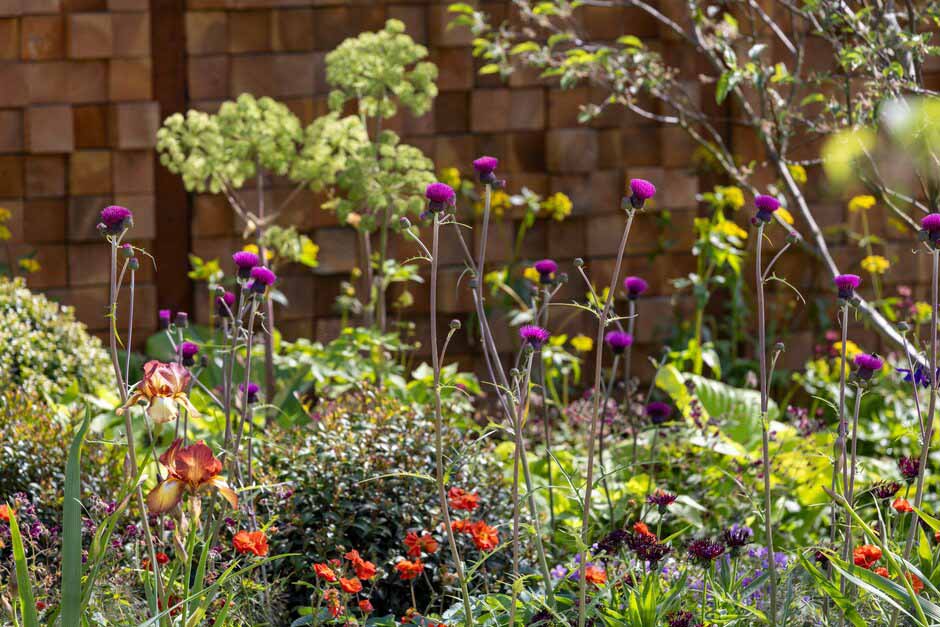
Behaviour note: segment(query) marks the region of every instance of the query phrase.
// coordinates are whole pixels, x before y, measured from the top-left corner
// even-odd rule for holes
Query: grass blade
[[[81,490],[81,457],[83,441],[91,419],[90,410],[86,408],[85,417],[71,444],[66,469],[63,510],[62,578],[61,599],[61,616],[63,625],[77,625],[81,622],[82,590],[82,553]]]
[[[17,590],[22,610],[23,627],[39,627],[39,622],[35,602],[29,578],[28,566],[24,547],[15,512],[11,508],[9,522],[17,585]]]

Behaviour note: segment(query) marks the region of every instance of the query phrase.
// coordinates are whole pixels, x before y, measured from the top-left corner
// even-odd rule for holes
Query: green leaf
[[[495,74],[499,72],[500,68],[498,64],[487,64],[482,66],[479,71],[479,75],[486,75]]]
[[[63,625],[81,625],[82,573],[82,567],[81,476],[81,457],[83,441],[91,420],[90,408],[86,407],[85,417],[71,443],[66,469],[66,476],[64,489],[63,520],[61,614]]]
[[[473,7],[468,4],[464,3],[454,3],[448,6],[448,11],[452,13],[471,15],[474,13]]]
[[[820,93],[813,93],[803,98],[800,103],[800,106],[804,106],[809,104],[823,102],[825,101],[825,97]]]
[[[728,94],[740,80],[740,76],[736,71],[724,71],[719,79],[716,89],[716,103],[720,104],[726,99]]]
[[[621,44],[629,48],[643,48],[643,42],[637,37],[633,35],[626,35],[619,37],[616,41]]]
[[[16,515],[11,506],[9,524],[19,600],[22,607],[22,620],[24,627],[39,627],[39,622],[29,575],[28,567],[22,538],[17,521]]]
[[[530,41],[526,41],[518,44],[512,47],[509,52],[510,55],[516,55],[521,54],[527,52],[535,52],[539,51],[540,47],[537,43]]]

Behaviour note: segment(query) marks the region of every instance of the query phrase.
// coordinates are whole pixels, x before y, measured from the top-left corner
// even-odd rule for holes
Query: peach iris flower
[[[186,447],[182,447],[182,439],[176,439],[172,445],[160,458],[160,463],[167,468],[167,477],[150,492],[147,498],[147,506],[152,513],[160,514],[168,511],[180,503],[185,492],[196,495],[203,491],[213,488],[230,503],[233,508],[237,507],[238,499],[236,494],[220,474],[223,465],[213,454],[210,449],[202,440]]]
[[[191,403],[185,393],[192,376],[185,367],[176,363],[164,363],[154,360],[144,364],[144,377],[124,406],[117,410],[119,415],[127,408],[143,400],[148,401],[147,413],[155,423],[165,423],[175,420],[179,414],[179,405],[183,405],[192,417],[198,417],[199,413]]]

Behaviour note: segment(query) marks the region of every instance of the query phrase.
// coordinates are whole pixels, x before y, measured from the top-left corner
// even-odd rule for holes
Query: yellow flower
[[[789,164],[788,167],[791,176],[796,183],[800,185],[804,184],[808,181],[807,174],[805,168],[801,165],[797,164]]]
[[[862,352],[861,348],[857,344],[850,340],[846,341],[846,355],[847,359],[852,359],[856,355]],[[833,351],[839,355],[841,355],[842,343],[838,341],[832,344]]]
[[[735,186],[729,186],[727,187],[719,186],[718,189],[723,197],[726,205],[731,209],[735,211],[739,210],[744,206],[745,202],[743,191],[739,188]]]
[[[523,277],[527,280],[536,284],[540,282],[540,275],[538,271],[533,267],[527,267],[523,272]]]
[[[873,274],[884,274],[891,265],[888,259],[880,255],[870,255],[862,260],[860,264],[863,269]]]
[[[510,196],[502,190],[494,190],[491,195],[491,202],[490,206],[492,215],[497,218],[502,218],[506,210],[511,207]],[[484,200],[480,200],[475,203],[475,210],[478,215],[482,215],[485,208]]]
[[[42,268],[39,262],[32,258],[24,258],[20,259],[18,263],[20,268],[23,272],[29,273],[33,273],[38,271]]]
[[[577,352],[585,353],[591,351],[593,347],[593,339],[583,334],[579,334],[571,339],[570,343]]]
[[[4,225],[0,223],[0,241],[6,241],[11,239],[12,235],[9,229]]]
[[[791,213],[787,209],[780,207],[775,213],[787,224],[792,226],[794,223],[794,219]]]
[[[439,181],[448,185],[456,190],[460,187],[461,184],[460,173],[458,169],[453,167],[445,168],[440,171]]]
[[[919,324],[927,323],[931,317],[931,307],[929,303],[923,302],[917,302],[915,305],[915,321]]]
[[[4,222],[10,219],[12,215],[10,211],[4,207],[0,207],[0,222]]]
[[[259,255],[260,251],[259,247],[255,244],[248,244],[243,247],[242,251],[250,252]],[[265,260],[269,261],[273,256],[273,252],[269,249],[265,251]]]
[[[854,197],[849,201],[848,206],[849,211],[854,213],[870,209],[876,204],[876,199],[870,195],[860,195]]]
[[[560,192],[557,192],[542,202],[542,208],[555,220],[560,222],[570,215],[573,207],[572,202],[568,196]]]
[[[714,231],[727,237],[736,237],[743,240],[747,238],[748,233],[737,225],[735,222],[728,220],[724,220],[714,226]]]

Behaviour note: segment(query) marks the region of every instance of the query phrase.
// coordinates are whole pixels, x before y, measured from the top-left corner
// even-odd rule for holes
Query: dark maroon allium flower
[[[167,309],[162,309],[158,311],[158,321],[160,330],[165,330],[170,326],[172,318],[172,314],[171,310]]]
[[[720,542],[705,538],[693,540],[688,547],[688,553],[690,558],[703,564],[707,564],[721,556],[725,551],[725,546]]]
[[[197,344],[187,341],[185,341],[179,345],[178,351],[182,359],[183,366],[192,366],[195,362],[195,357],[199,352],[199,347]]]
[[[634,208],[639,209],[643,207],[646,201],[654,196],[656,192],[656,187],[649,181],[642,179],[631,179],[629,184],[631,192],[630,203]]]
[[[487,156],[483,156],[473,161],[473,166],[481,182],[485,184],[491,184],[498,183],[494,173],[499,163],[498,158]]]
[[[668,421],[672,413],[672,407],[666,403],[655,401],[648,404],[646,408],[646,415],[650,418],[652,423],[657,425],[662,424]]]
[[[133,224],[133,216],[131,211],[123,206],[111,205],[103,209],[100,213],[100,222],[99,227],[101,231],[108,235],[119,235],[127,229]]]
[[[624,529],[617,529],[611,532],[596,544],[597,554],[602,552],[609,556],[615,555],[631,536],[631,532]]]
[[[237,268],[239,278],[244,279],[249,278],[252,269],[260,264],[260,260],[258,255],[249,251],[240,251],[233,254],[232,258]]]
[[[657,489],[647,497],[647,502],[658,506],[660,512],[664,512],[667,507],[676,501],[677,495],[665,491],[661,489]]]
[[[548,331],[541,327],[533,325],[524,325],[519,330],[519,335],[525,342],[531,345],[535,348],[539,348],[547,342],[551,334]]]
[[[546,609],[542,609],[533,614],[527,623],[527,627],[549,627],[554,623],[551,610]]]
[[[277,278],[274,272],[263,266],[256,266],[250,270],[250,277],[253,281],[248,285],[252,291],[259,294],[263,294],[267,287],[274,284]]]
[[[668,627],[696,627],[695,618],[693,613],[685,610],[673,612],[667,616],[668,623]]]
[[[253,404],[257,402],[260,388],[255,382],[249,382],[247,386],[247,391],[244,383],[239,384],[239,390],[246,397],[249,404]]]
[[[427,186],[425,195],[429,202],[428,206],[430,211],[436,212],[444,210],[448,205],[452,206],[455,202],[455,191],[448,185],[440,182],[436,182]]]
[[[918,477],[920,469],[920,464],[919,460],[912,457],[901,457],[898,461],[898,466],[904,480],[909,483],[913,481]]]
[[[180,328],[184,328],[188,327],[188,323],[189,321],[187,312],[180,311],[176,313],[174,321],[175,326]]]
[[[534,269],[540,274],[540,283],[544,285],[550,284],[553,282],[555,273],[558,269],[558,265],[554,260],[548,259],[542,259],[533,264]]]
[[[863,353],[858,355],[854,359],[854,363],[857,369],[856,373],[859,378],[863,380],[867,380],[871,379],[874,373],[881,370],[883,366],[883,361],[876,354],[867,354]]]
[[[605,341],[615,354],[622,354],[626,348],[632,345],[633,339],[629,333],[614,330],[609,332],[605,336]]]
[[[901,484],[893,481],[882,481],[876,484],[870,489],[873,496],[882,500],[889,499],[895,496],[901,488]]]
[[[639,277],[633,276],[629,276],[624,279],[623,284],[624,287],[630,300],[635,300],[649,288],[647,281]]]
[[[932,213],[923,217],[921,221],[922,229],[921,233],[923,238],[928,240],[935,245],[940,241],[940,213]]]
[[[754,535],[753,530],[749,527],[735,523],[723,531],[723,537],[726,544],[733,549],[743,547],[750,543]]]
[[[659,541],[655,535],[635,532],[628,537],[627,544],[632,551],[634,551],[641,560],[650,562],[653,566],[672,551],[671,547]]]
[[[838,297],[841,299],[848,300],[852,298],[854,294],[854,290],[858,288],[861,282],[859,275],[849,274],[843,274],[835,276],[834,282],[838,289]]]
[[[779,209],[780,203],[778,199],[772,196],[766,195],[756,195],[754,203],[758,211],[752,221],[755,225],[759,222],[767,223],[772,220],[772,214]]]
[[[217,315],[224,318],[233,316],[235,312],[234,313],[236,299],[235,294],[229,291],[225,291],[224,293],[216,298],[216,307]]]

